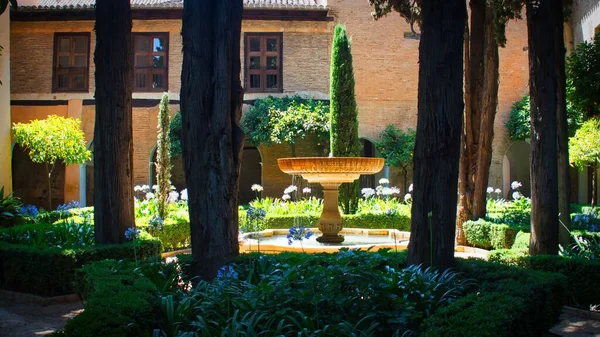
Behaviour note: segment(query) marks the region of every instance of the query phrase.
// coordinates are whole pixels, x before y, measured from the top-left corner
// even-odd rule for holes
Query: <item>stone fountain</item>
[[[291,175],[300,175],[310,183],[320,183],[323,187],[324,191],[324,202],[323,209],[318,226],[323,235],[316,240],[322,243],[340,243],[344,241],[344,236],[337,234],[343,229],[338,203],[338,188],[343,183],[349,183],[358,179],[361,174],[374,174],[380,171],[384,165],[384,159],[380,158],[350,157],[300,157],[296,158],[284,158],[278,159],[279,168],[284,172]]]

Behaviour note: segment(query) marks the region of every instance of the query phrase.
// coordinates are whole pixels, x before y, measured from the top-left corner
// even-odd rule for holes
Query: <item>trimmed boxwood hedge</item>
[[[387,229],[397,229],[401,231],[410,231],[410,225],[411,221],[410,217],[398,213],[386,214],[379,214],[362,213],[351,215],[342,215],[342,223],[345,228]],[[295,223],[310,227],[318,227],[319,215],[287,215],[283,216],[279,215],[275,216],[267,215],[265,222],[265,228],[270,229],[286,229],[292,227]]]
[[[529,270],[525,271],[521,269],[483,261],[471,260],[458,260],[457,270],[477,280],[480,285],[479,291],[468,295],[439,310],[424,322],[422,336],[433,337],[473,336],[484,337],[540,336],[547,332],[557,321],[566,299],[566,277],[560,274]]]
[[[600,261],[588,260],[580,258],[567,258],[559,256],[529,256],[526,249],[515,250],[499,250],[490,252],[489,260],[511,266],[516,266],[528,269],[560,273],[566,276],[568,281],[567,286],[569,303],[583,307],[600,304],[600,287],[596,286],[600,278]]]
[[[116,245],[97,245],[75,249],[63,249],[52,247],[38,247],[0,242],[0,289],[29,293],[44,296],[54,296],[73,293],[73,281],[76,269],[90,262],[108,259],[133,259],[135,255],[140,259],[159,256],[161,251],[161,242],[156,238],[137,240],[135,254],[132,242]]]
[[[495,223],[482,219],[475,221],[466,221],[463,225],[463,229],[468,242],[474,246],[487,249],[491,248],[498,249],[506,249],[511,248],[515,240],[516,235],[521,229],[521,227]]]
[[[524,336],[541,336],[557,322],[566,298],[566,289],[567,279],[564,275],[524,269],[478,260],[466,260],[458,259],[456,269],[466,277],[476,280],[480,288],[440,309],[424,321],[419,332],[420,336],[436,337],[473,336],[483,337]],[[82,268],[82,292],[86,301],[84,313],[71,320],[63,331],[57,332],[55,336],[85,337],[90,336],[150,336],[153,328],[153,323],[156,313],[160,310],[159,293],[154,281],[129,267],[118,267],[119,261],[101,261]],[[245,260],[258,258],[260,254],[249,254],[238,257]],[[405,261],[405,253],[400,253],[400,261]]]

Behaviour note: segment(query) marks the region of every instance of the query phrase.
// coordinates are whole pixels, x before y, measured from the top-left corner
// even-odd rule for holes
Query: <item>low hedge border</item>
[[[586,308],[590,305],[600,304],[600,289],[597,285],[598,280],[600,280],[600,261],[596,261],[579,258],[566,258],[559,256],[529,256],[526,249],[512,249],[510,250],[499,250],[490,252],[489,256],[489,260],[511,266],[516,266],[528,269],[559,273],[567,277],[567,285],[569,304],[580,306]]]
[[[559,274],[518,268],[479,260],[466,260],[458,259],[456,270],[463,273],[464,277],[475,279],[479,285],[478,289],[442,308],[426,319],[421,327],[419,335],[430,337],[479,336],[477,337],[539,336],[546,332],[557,322],[566,298],[566,276]],[[128,267],[117,268],[118,261],[103,261],[85,266],[82,270],[82,293],[87,300],[84,313],[71,320],[63,330],[54,336],[88,337],[100,335],[109,337],[124,336],[148,336],[152,332],[154,315],[160,308],[159,298],[157,289],[149,278]],[[259,254],[240,255],[238,261],[259,258]],[[395,259],[405,261],[405,253],[400,253]],[[190,255],[183,255],[181,262],[189,260]],[[290,255],[290,261],[293,260],[293,253],[282,253]]]
[[[342,215],[342,225],[346,228],[384,229],[397,229],[401,231],[410,231],[410,225],[411,221],[410,217],[398,213],[386,214],[377,214],[363,213],[365,214]],[[319,215],[276,215],[278,216],[267,215],[265,221],[265,229],[286,229],[291,227],[295,224],[307,227],[318,227]]]
[[[516,226],[511,226],[504,224],[493,223],[484,219],[480,219],[476,221],[467,221],[463,224],[463,228],[467,241],[471,244],[476,247],[487,249],[506,249],[511,248],[515,240],[516,235],[523,228]]]
[[[51,247],[38,247],[0,242],[0,288],[7,290],[34,294],[48,297],[73,293],[73,282],[75,270],[92,261],[97,261],[107,259],[132,259],[136,256],[141,259],[160,256],[161,248],[161,242],[157,239],[140,239],[136,241],[136,251],[132,242],[116,245],[97,245],[75,249],[63,249]]]
[[[457,270],[479,281],[479,291],[468,295],[439,310],[424,322],[422,336],[433,337],[473,336],[484,337],[540,336],[545,333],[557,322],[566,298],[566,277],[560,274],[529,270],[525,271],[516,268],[483,261],[471,260],[459,260],[457,264]]]

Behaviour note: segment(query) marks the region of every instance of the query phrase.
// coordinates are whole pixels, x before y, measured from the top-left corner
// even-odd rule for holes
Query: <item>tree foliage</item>
[[[182,120],[181,111],[177,111],[170,119],[169,133],[170,149],[170,154],[171,158],[176,157],[182,155],[182,145],[181,140],[182,124]]]
[[[66,165],[73,164],[81,164],[91,159],[91,153],[86,147],[85,136],[80,127],[81,123],[80,119],[68,118],[54,115],[50,115],[45,120],[35,120],[28,123],[15,123],[12,129],[15,138],[15,142],[22,147],[27,149],[30,159],[35,163],[45,164],[48,175],[48,194],[49,206],[51,209],[51,177],[55,164],[60,161]]]
[[[573,137],[570,138],[569,143],[569,148],[570,160],[573,166],[580,168],[588,167],[600,162],[600,120],[596,118],[587,121],[582,124]]]
[[[505,124],[509,138],[514,141],[521,140],[526,140],[530,138],[531,121],[530,118],[530,96],[526,95],[521,99],[517,101],[512,105],[509,117]],[[573,136],[583,121],[583,114],[581,110],[576,108],[574,103],[569,99],[567,101],[567,119],[569,134],[569,136]],[[571,94],[574,89],[572,85],[567,85],[567,92],[568,98],[570,98]]]
[[[586,118],[598,117],[600,114],[600,85],[598,85],[598,79],[600,76],[600,34],[591,42],[585,41],[578,45],[568,59],[567,70],[569,84],[573,86],[573,90],[568,91],[568,98],[577,109],[583,111]]]
[[[331,102],[331,127],[330,138],[331,154],[336,157],[360,157],[361,147],[358,132],[358,110],[355,97],[355,84],[351,50],[351,43],[344,26],[338,24],[335,29],[332,47],[331,62],[330,90]],[[356,212],[358,206],[359,192],[359,181],[342,184],[339,190],[339,199],[345,214],[352,214]]]
[[[241,125],[249,142],[256,146],[261,145],[281,144],[285,142],[291,145],[294,153],[294,146],[298,139],[303,139],[309,134],[314,133],[322,140],[329,138],[329,105],[322,101],[304,98],[295,95],[280,98],[270,97],[256,100],[254,105],[242,116]]]
[[[165,93],[162,98],[160,105],[158,117],[158,131],[157,152],[155,166],[156,164],[156,178],[158,187],[157,194],[158,203],[157,208],[158,216],[163,219],[165,218],[167,207],[169,194],[171,190],[171,183],[170,140],[169,129],[170,125],[169,102],[169,98],[167,93]]]
[[[415,142],[416,131],[413,129],[409,129],[406,131],[402,131],[390,123],[380,134],[380,139],[376,144],[376,146],[385,160],[387,165],[402,168],[406,168],[412,165]]]
[[[15,8],[17,8],[18,7],[17,0],[0,0],[0,15],[4,13],[8,7],[9,5]]]

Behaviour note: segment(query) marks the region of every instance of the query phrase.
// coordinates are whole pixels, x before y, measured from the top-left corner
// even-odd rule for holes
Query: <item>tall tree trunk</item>
[[[557,36],[563,32],[563,22],[562,7],[554,1],[527,0],[527,15],[530,79],[531,113],[531,142],[530,165],[532,203],[531,226],[531,235],[529,251],[531,255],[558,253],[558,167],[557,162],[558,156],[557,127],[559,75],[557,77],[558,62],[564,63],[564,52],[558,55],[556,45]]]
[[[570,195],[571,193],[569,155],[568,150],[568,141],[569,137],[568,130],[566,103],[566,89],[565,58],[566,51],[565,44],[564,29],[556,29],[554,32],[556,35],[554,40],[558,61],[556,65],[557,87],[557,119],[558,163],[558,202],[559,218],[563,225],[559,225],[559,242],[563,247],[567,247],[571,242],[571,237],[568,229],[570,226]]]
[[[486,212],[486,192],[489,179],[494,131],[493,127],[497,108],[499,71],[498,45],[496,41],[494,27],[494,17],[491,7],[487,6],[485,0],[472,0],[470,4],[471,10],[471,32],[465,42],[465,55],[466,63],[465,80],[466,84],[464,122],[461,140],[462,142],[460,164],[459,194],[460,198],[457,222],[457,244],[467,244],[462,225],[465,221],[483,218]]]
[[[239,124],[243,94],[240,82],[240,45],[242,10],[242,0],[201,1],[195,0],[184,0],[182,36],[183,40],[183,64],[181,80],[182,136],[184,167],[187,186],[190,217],[192,252],[196,275],[203,279],[213,279],[219,268],[239,253],[238,232],[238,199],[239,175],[244,136]]]
[[[422,31],[419,49],[419,71],[418,116],[416,142],[414,154],[414,190],[408,264],[432,265],[444,270],[454,265],[455,224],[456,225],[458,177],[463,108],[463,49],[466,14],[466,2],[462,0],[426,1],[421,3]]]
[[[125,240],[124,232],[127,228],[135,225],[134,212],[133,177],[132,100],[132,87],[133,81],[131,37],[132,20],[130,0],[96,0],[96,47],[94,57],[96,68],[95,78],[96,88],[96,111],[94,135],[94,187],[94,208],[95,235],[97,243],[119,243]]]

